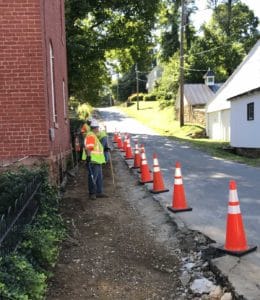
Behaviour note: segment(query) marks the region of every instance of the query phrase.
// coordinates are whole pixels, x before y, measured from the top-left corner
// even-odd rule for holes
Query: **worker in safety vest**
[[[92,119],[92,117],[88,117],[85,122],[81,128],[81,132],[84,138],[86,137],[88,131],[89,132],[90,130],[90,126]]]
[[[109,160],[109,156],[110,158],[109,153],[110,149],[108,143],[108,138],[106,130],[106,127],[103,125],[99,127],[99,132],[97,133],[97,137],[98,137],[104,149],[104,153],[106,162],[110,161]]]
[[[90,127],[91,122],[92,118],[93,117],[87,117],[83,125],[82,126],[80,132],[81,130],[81,152],[82,150],[81,155],[81,160],[86,160],[86,153],[84,145],[84,141],[86,137],[88,132],[91,130]]]
[[[87,156],[86,162],[87,160],[88,177],[89,199],[104,198],[108,196],[103,193],[103,181],[102,166],[105,162],[104,150],[102,145],[97,136],[99,129],[99,125],[96,119],[92,119],[90,126],[90,130],[87,134],[84,141],[84,145],[86,150]]]

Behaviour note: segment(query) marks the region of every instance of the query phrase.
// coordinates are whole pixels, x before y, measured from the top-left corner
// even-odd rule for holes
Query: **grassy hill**
[[[122,105],[117,107],[128,115],[136,119],[145,125],[146,125],[162,135],[167,136],[170,138],[177,139],[181,142],[187,142],[213,156],[239,162],[255,166],[260,166],[260,159],[248,158],[231,153],[229,143],[222,141],[217,141],[206,138],[195,138],[198,136],[202,136],[205,130],[202,126],[191,124],[186,124],[182,127],[180,127],[179,122],[174,119],[175,116],[173,106],[169,106],[162,109],[158,101],[139,101],[139,110],[137,110],[137,106],[134,101],[130,106]]]

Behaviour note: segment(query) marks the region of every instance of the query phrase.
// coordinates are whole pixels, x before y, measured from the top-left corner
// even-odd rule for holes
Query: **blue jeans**
[[[88,176],[88,180],[89,194],[99,194],[103,193],[103,181],[102,166],[101,164],[87,163]]]
[[[100,140],[100,141],[104,149],[108,148],[108,137],[106,136],[104,137]],[[104,151],[105,161],[108,162],[109,160],[109,153],[106,151]]]

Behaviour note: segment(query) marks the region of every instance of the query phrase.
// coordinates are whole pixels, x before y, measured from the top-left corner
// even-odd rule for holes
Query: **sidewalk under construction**
[[[233,293],[233,299],[236,299],[236,293],[218,273],[214,274],[210,268],[208,259],[214,256],[216,252],[209,248],[210,240],[198,232],[190,231],[184,227],[180,229],[166,211],[155,199],[153,194],[148,191],[145,185],[139,185],[135,171],[129,169],[121,152],[116,150],[112,153],[115,178],[115,187],[113,183],[109,166],[104,166],[105,192],[111,196],[106,199],[88,200],[86,172],[84,164],[80,164],[79,171],[75,178],[71,179],[63,198],[61,211],[68,228],[68,235],[63,245],[59,262],[55,270],[47,299],[136,299],[194,299],[203,295],[204,299],[220,299],[222,295],[229,296]],[[202,286],[197,282],[203,282]]]

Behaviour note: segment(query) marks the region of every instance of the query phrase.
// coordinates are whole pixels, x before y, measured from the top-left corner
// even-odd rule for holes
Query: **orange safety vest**
[[[92,132],[88,132],[86,137],[84,141],[85,148],[90,152],[91,162],[98,163],[96,164],[101,164],[105,163],[105,158],[104,154],[103,147],[96,135]]]

